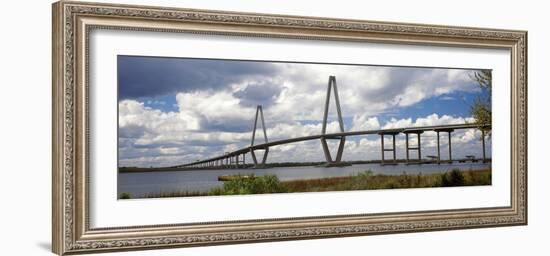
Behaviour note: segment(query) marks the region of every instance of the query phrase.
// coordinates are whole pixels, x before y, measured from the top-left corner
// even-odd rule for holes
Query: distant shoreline
[[[154,172],[162,172],[185,171],[210,170],[231,170],[236,168],[222,167],[210,167],[200,168],[178,167],[119,167],[118,169],[119,173],[131,173]],[[282,167],[316,167],[325,168],[321,166],[327,163],[323,161],[324,162],[299,162],[271,163],[265,164],[265,166],[258,169],[264,169]],[[381,160],[370,160],[368,161],[343,161],[342,164],[354,165],[363,164],[381,164]],[[457,159],[452,161],[454,163],[484,163],[479,159],[475,159],[474,162],[470,159]],[[254,170],[254,164],[241,164],[238,169],[249,169]],[[421,164],[437,164],[437,161],[431,160],[423,160]],[[397,159],[396,164],[407,164],[406,159]],[[393,160],[386,160],[385,163],[389,165],[393,164]],[[442,160],[440,164],[449,164],[448,160]],[[412,160],[410,165],[419,165],[419,163]],[[489,157],[486,163],[491,163],[491,159]],[[329,167],[332,168],[340,168],[338,167]]]

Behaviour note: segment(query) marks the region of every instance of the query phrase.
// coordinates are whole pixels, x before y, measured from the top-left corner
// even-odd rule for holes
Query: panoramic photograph
[[[118,94],[118,160],[117,199],[126,199],[240,195],[390,189],[430,188],[491,185],[491,98],[492,70],[437,67],[415,67],[345,64],[185,58],[118,55],[117,60]]]

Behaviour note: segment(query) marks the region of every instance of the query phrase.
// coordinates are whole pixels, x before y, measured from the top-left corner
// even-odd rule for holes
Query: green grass
[[[145,194],[142,198],[181,197],[216,195],[237,195],[256,194],[279,193],[308,192],[335,191],[367,190],[382,189],[411,188],[445,187],[466,186],[491,185],[491,169],[461,171],[457,169],[452,170],[444,173],[432,174],[410,174],[404,173],[400,175],[394,175],[374,174],[370,170],[362,172],[352,176],[288,181],[281,181],[274,175],[257,176],[251,175],[238,175],[229,181],[225,181],[223,186],[214,188],[209,193],[199,192],[177,191]],[[123,197],[128,193],[122,193],[121,199],[129,199]]]
[[[225,181],[222,188],[218,187],[211,190],[209,195],[235,195],[254,194],[277,193],[283,193],[288,192],[287,188],[280,182],[277,176],[273,175],[258,176],[250,175],[244,176],[236,176],[231,180]]]

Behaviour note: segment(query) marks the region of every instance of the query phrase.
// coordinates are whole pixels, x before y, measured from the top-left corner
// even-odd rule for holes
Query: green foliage
[[[208,195],[223,195],[224,193],[223,188],[220,187],[216,187],[212,189],[211,190]]]
[[[120,198],[121,199],[130,199],[131,197],[130,193],[124,192],[125,193],[121,193]]]
[[[470,111],[472,115],[475,119],[476,123],[482,125],[491,124],[492,113],[491,110],[491,105],[490,101],[485,100],[479,97],[475,99]],[[486,131],[490,131],[490,127],[489,126],[486,130]]]
[[[491,70],[480,70],[482,71],[477,71],[472,75],[470,77],[479,84],[482,89],[491,90],[492,82],[492,74]]]
[[[257,177],[253,175],[249,175],[247,176],[239,176],[229,181],[224,182],[223,188],[215,188],[210,191],[209,195],[233,195],[254,194],[275,193],[279,193],[286,192],[286,188],[282,185],[277,176],[273,175],[269,175],[261,176]]]
[[[367,178],[373,176],[373,172],[369,169],[369,170],[361,172],[360,172],[356,175],[361,178]]]
[[[462,173],[459,169],[454,169],[450,172],[448,172],[441,175],[441,184],[443,187],[464,186],[465,184],[465,179]]]
[[[477,82],[483,92],[485,92],[483,96],[479,96],[474,99],[474,103],[471,107],[470,111],[475,120],[476,124],[484,125],[491,124],[492,113],[491,106],[492,84],[492,74],[490,70],[483,70],[472,73],[474,74],[469,77],[476,82]],[[489,137],[491,134],[491,126],[483,128],[487,133]]]

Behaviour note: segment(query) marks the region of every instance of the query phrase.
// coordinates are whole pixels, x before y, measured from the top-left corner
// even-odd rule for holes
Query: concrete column
[[[421,133],[419,133],[421,132],[417,133],[417,137],[418,141],[417,139],[418,155],[418,160],[420,164],[422,160],[421,155]]]
[[[262,165],[265,165],[266,163],[269,151],[269,147],[266,147],[265,150],[264,155],[262,161]]]
[[[339,145],[336,158],[336,162],[341,162],[342,157],[344,148],[345,141],[345,137],[342,137],[341,136]]]
[[[393,146],[393,162],[396,163],[396,147],[395,136],[397,135],[393,134],[392,133],[392,137],[393,141],[392,140]]]
[[[328,148],[328,145],[325,138],[323,137],[322,136],[321,141],[322,147],[324,155],[325,155],[325,160],[326,158],[327,163],[331,163],[332,162],[332,158]]]
[[[257,167],[265,165],[269,151],[269,147],[265,147],[267,148],[259,149],[257,150],[264,150],[264,154],[260,164],[259,162],[256,155],[254,151],[256,151],[251,149],[250,148],[250,152],[254,165],[254,167]],[[244,154],[243,156],[243,164],[244,162]]]
[[[441,164],[441,149],[439,145],[439,131],[437,131],[437,164]]]
[[[409,163],[409,134],[407,133],[405,133],[406,139],[406,162]]]
[[[452,163],[452,153],[451,138],[451,131],[448,131],[448,142],[449,158],[449,162]]]
[[[254,165],[256,166],[258,164],[256,156],[253,150],[251,148],[250,150],[251,155]]]
[[[382,134],[380,134],[381,140],[381,164],[384,164],[385,151],[384,144],[384,135]]]

